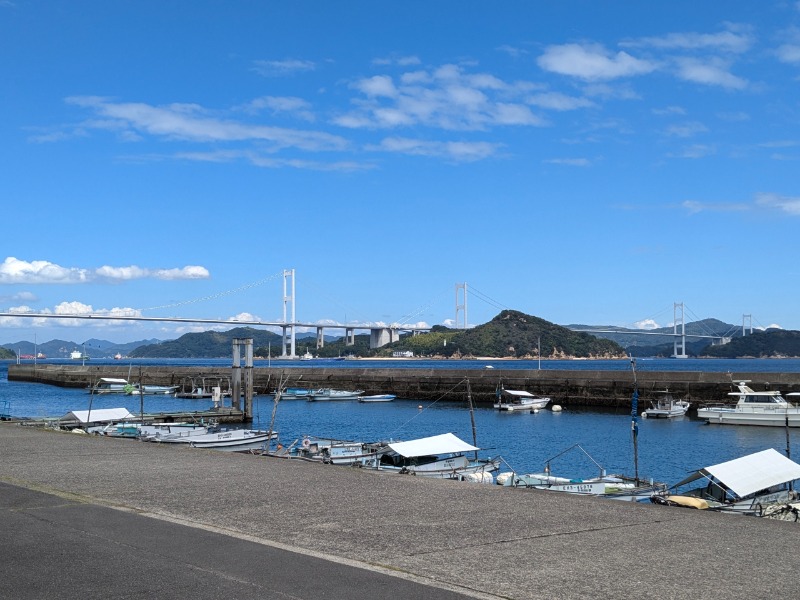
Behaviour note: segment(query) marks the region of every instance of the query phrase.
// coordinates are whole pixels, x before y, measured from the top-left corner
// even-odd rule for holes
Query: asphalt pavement
[[[45,598],[300,598],[304,599],[463,598],[766,598],[796,594],[800,562],[795,547],[800,531],[795,523],[547,492],[371,472],[367,470],[44,430],[0,423],[0,598]]]

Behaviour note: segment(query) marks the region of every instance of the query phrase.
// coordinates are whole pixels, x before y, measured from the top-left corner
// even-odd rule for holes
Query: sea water
[[[674,419],[637,419],[636,449],[634,453],[633,419],[628,409],[568,408],[556,413],[548,408],[535,413],[506,413],[483,406],[470,411],[465,388],[463,401],[443,400],[398,399],[385,403],[333,402],[281,401],[277,407],[274,425],[284,446],[307,435],[361,441],[407,440],[450,432],[482,449],[479,455],[503,458],[502,471],[514,470],[520,473],[542,472],[549,461],[552,474],[576,478],[596,476],[601,471],[634,475],[637,465],[639,476],[673,484],[696,469],[772,447],[783,453],[787,446],[787,431],[780,427],[710,425],[690,415]],[[171,396],[146,396],[90,395],[86,390],[7,381],[7,363],[0,363],[0,408],[6,402],[12,415],[19,417],[59,417],[70,411],[97,408],[124,407],[133,412],[202,411],[212,406],[211,400],[178,399]],[[740,373],[800,372],[800,360],[638,360],[637,371],[708,371]],[[538,361],[358,361],[358,367],[427,368],[482,368],[485,362],[499,368],[538,368]],[[599,369],[630,370],[629,361],[542,361],[542,369]],[[268,429],[275,404],[272,395],[257,395],[254,399],[254,422],[248,427]],[[230,365],[230,360],[138,360],[136,365]],[[800,459],[800,429],[789,431],[789,450]],[[326,367],[353,367],[353,361],[326,362]],[[282,361],[287,366],[306,368],[311,361]],[[649,398],[644,392],[639,401],[639,414],[647,407]]]

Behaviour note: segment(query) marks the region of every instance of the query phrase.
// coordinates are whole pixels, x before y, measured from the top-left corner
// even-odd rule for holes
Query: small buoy
[[[418,409],[421,410],[423,409],[423,406],[422,405],[418,405]]]
[[[560,412],[562,411],[562,407],[559,405],[553,405],[552,407],[552,411],[555,412]]]
[[[647,414],[646,412],[642,412],[641,415],[642,418],[647,418]]]

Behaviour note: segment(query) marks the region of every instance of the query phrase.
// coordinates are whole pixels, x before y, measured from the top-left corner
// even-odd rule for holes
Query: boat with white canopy
[[[670,488],[673,493],[650,497],[653,503],[677,506],[682,506],[761,516],[766,508],[773,505],[789,503],[798,499],[798,493],[792,489],[794,481],[800,480],[800,465],[771,448],[732,460],[699,469]],[[701,486],[678,493],[679,488],[699,481]]]
[[[698,408],[697,416],[711,424],[750,425],[776,426],[787,427],[800,427],[800,407],[787,401],[778,390],[755,391],[748,385],[751,381],[741,381],[737,383],[738,392],[730,392],[729,395],[738,398],[734,406],[727,404],[709,404]],[[798,393],[792,393],[787,396],[796,396]]]
[[[490,459],[467,458],[466,452],[478,452],[480,448],[467,443],[450,432],[439,435],[402,442],[392,442],[387,444],[389,451],[381,455],[378,470],[388,471],[434,478],[479,480],[493,482],[492,473],[499,469],[500,458]]]

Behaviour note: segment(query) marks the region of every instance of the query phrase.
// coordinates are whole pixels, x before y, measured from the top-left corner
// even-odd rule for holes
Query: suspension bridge
[[[169,317],[149,317],[138,314],[127,314],[123,312],[108,314],[77,313],[65,314],[22,312],[0,312],[0,317],[64,320],[159,322],[247,326],[277,329],[282,332],[281,357],[297,359],[296,340],[298,330],[316,330],[316,349],[324,347],[326,330],[341,330],[347,346],[355,345],[356,331],[369,331],[369,346],[373,349],[398,341],[402,334],[416,335],[430,331],[432,327],[399,323],[384,324],[370,323],[320,323],[296,321],[295,300],[296,294],[295,269],[285,270],[280,274],[283,278],[283,318],[279,321]],[[686,358],[686,339],[711,339],[712,343],[723,344],[730,342],[731,336],[712,333],[703,334],[685,332],[685,304],[675,302],[673,308],[673,332],[649,331],[637,328],[570,328],[574,331],[595,334],[670,336],[674,339],[674,357]],[[468,329],[468,283],[455,284],[455,329]],[[742,335],[747,334],[746,320],[749,319],[749,330],[752,334],[752,315],[743,315]],[[479,298],[500,308],[504,308],[477,290],[471,289]],[[233,292],[224,292],[204,299],[219,297]],[[243,289],[257,284],[247,284]]]

